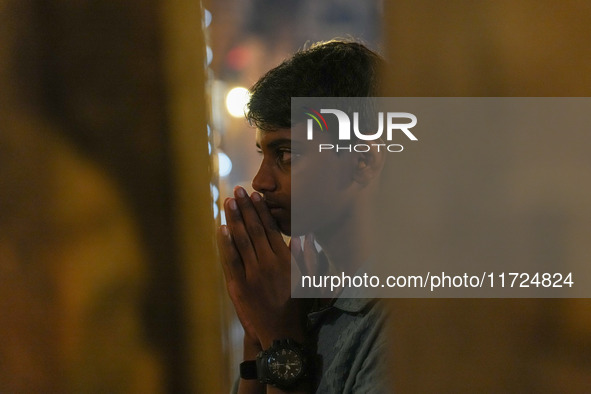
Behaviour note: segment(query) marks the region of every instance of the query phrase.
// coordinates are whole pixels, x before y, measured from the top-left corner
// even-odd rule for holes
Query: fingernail
[[[246,193],[244,189],[241,187],[237,187],[236,190],[236,195],[241,198],[242,198],[246,197]]]
[[[223,225],[222,227],[221,225],[221,231],[224,236],[228,237],[229,235],[229,231],[227,227],[228,226]]]
[[[253,192],[251,196],[253,200],[257,202],[261,201],[261,195],[257,192]]]
[[[233,199],[231,199],[229,203],[229,205],[230,209],[235,210],[237,210],[237,204],[235,200]]]

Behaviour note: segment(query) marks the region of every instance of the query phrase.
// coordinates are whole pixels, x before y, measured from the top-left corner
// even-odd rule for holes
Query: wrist
[[[260,351],[264,350],[258,340],[254,340],[246,336],[245,335],[243,343],[243,360],[254,360]]]
[[[302,344],[307,342],[306,337],[302,331],[296,330],[290,330],[261,339],[260,346],[262,351],[268,349],[272,346],[274,341],[283,338],[289,338],[297,342]]]

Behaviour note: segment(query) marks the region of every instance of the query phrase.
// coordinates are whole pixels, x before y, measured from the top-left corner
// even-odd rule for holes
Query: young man
[[[369,97],[376,94],[377,75],[381,60],[378,55],[357,42],[332,41],[318,44],[299,52],[266,74],[253,86],[248,118],[257,127],[256,144],[262,154],[262,163],[251,184],[256,191],[249,197],[241,186],[234,189],[235,196],[224,202],[227,224],[221,227],[218,235],[219,245],[228,291],[244,330],[244,356],[238,393],[359,393],[388,391],[381,358],[385,347],[381,331],[385,315],[372,299],[350,298],[345,288],[339,297],[312,300],[291,298],[290,279],[292,260],[303,272],[312,273],[324,270],[321,266],[338,264],[341,271],[354,272],[372,257],[367,243],[360,241],[360,235],[369,234],[368,210],[383,162],[382,154],[376,151],[347,153],[327,152],[320,153],[305,147],[305,125],[291,122],[291,97]],[[307,208],[297,212],[297,225],[292,224],[292,201],[298,201],[298,206]],[[328,133],[319,133],[320,142],[330,142],[336,137]],[[289,248],[284,242],[282,234],[293,235]],[[292,190],[292,179],[298,179],[298,190]],[[316,253],[315,242],[322,247],[322,254]],[[305,234],[304,247],[299,239]]]

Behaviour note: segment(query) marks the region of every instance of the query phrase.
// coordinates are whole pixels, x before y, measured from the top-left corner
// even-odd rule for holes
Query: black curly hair
[[[290,58],[268,72],[250,89],[251,96],[246,117],[250,124],[264,131],[270,131],[291,127],[291,97],[369,97],[377,95],[378,79],[378,70],[382,67],[383,59],[377,54],[359,42],[346,40],[333,40],[324,42],[319,42],[297,52]]]

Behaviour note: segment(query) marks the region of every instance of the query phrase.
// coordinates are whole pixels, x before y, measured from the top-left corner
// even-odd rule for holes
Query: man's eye
[[[277,151],[276,155],[278,163],[283,166],[289,166],[300,157],[300,154],[294,152],[290,149],[284,149]]]
[[[278,158],[280,162],[286,164],[290,163],[292,158],[292,154],[291,151],[287,150],[282,150],[278,152]]]

